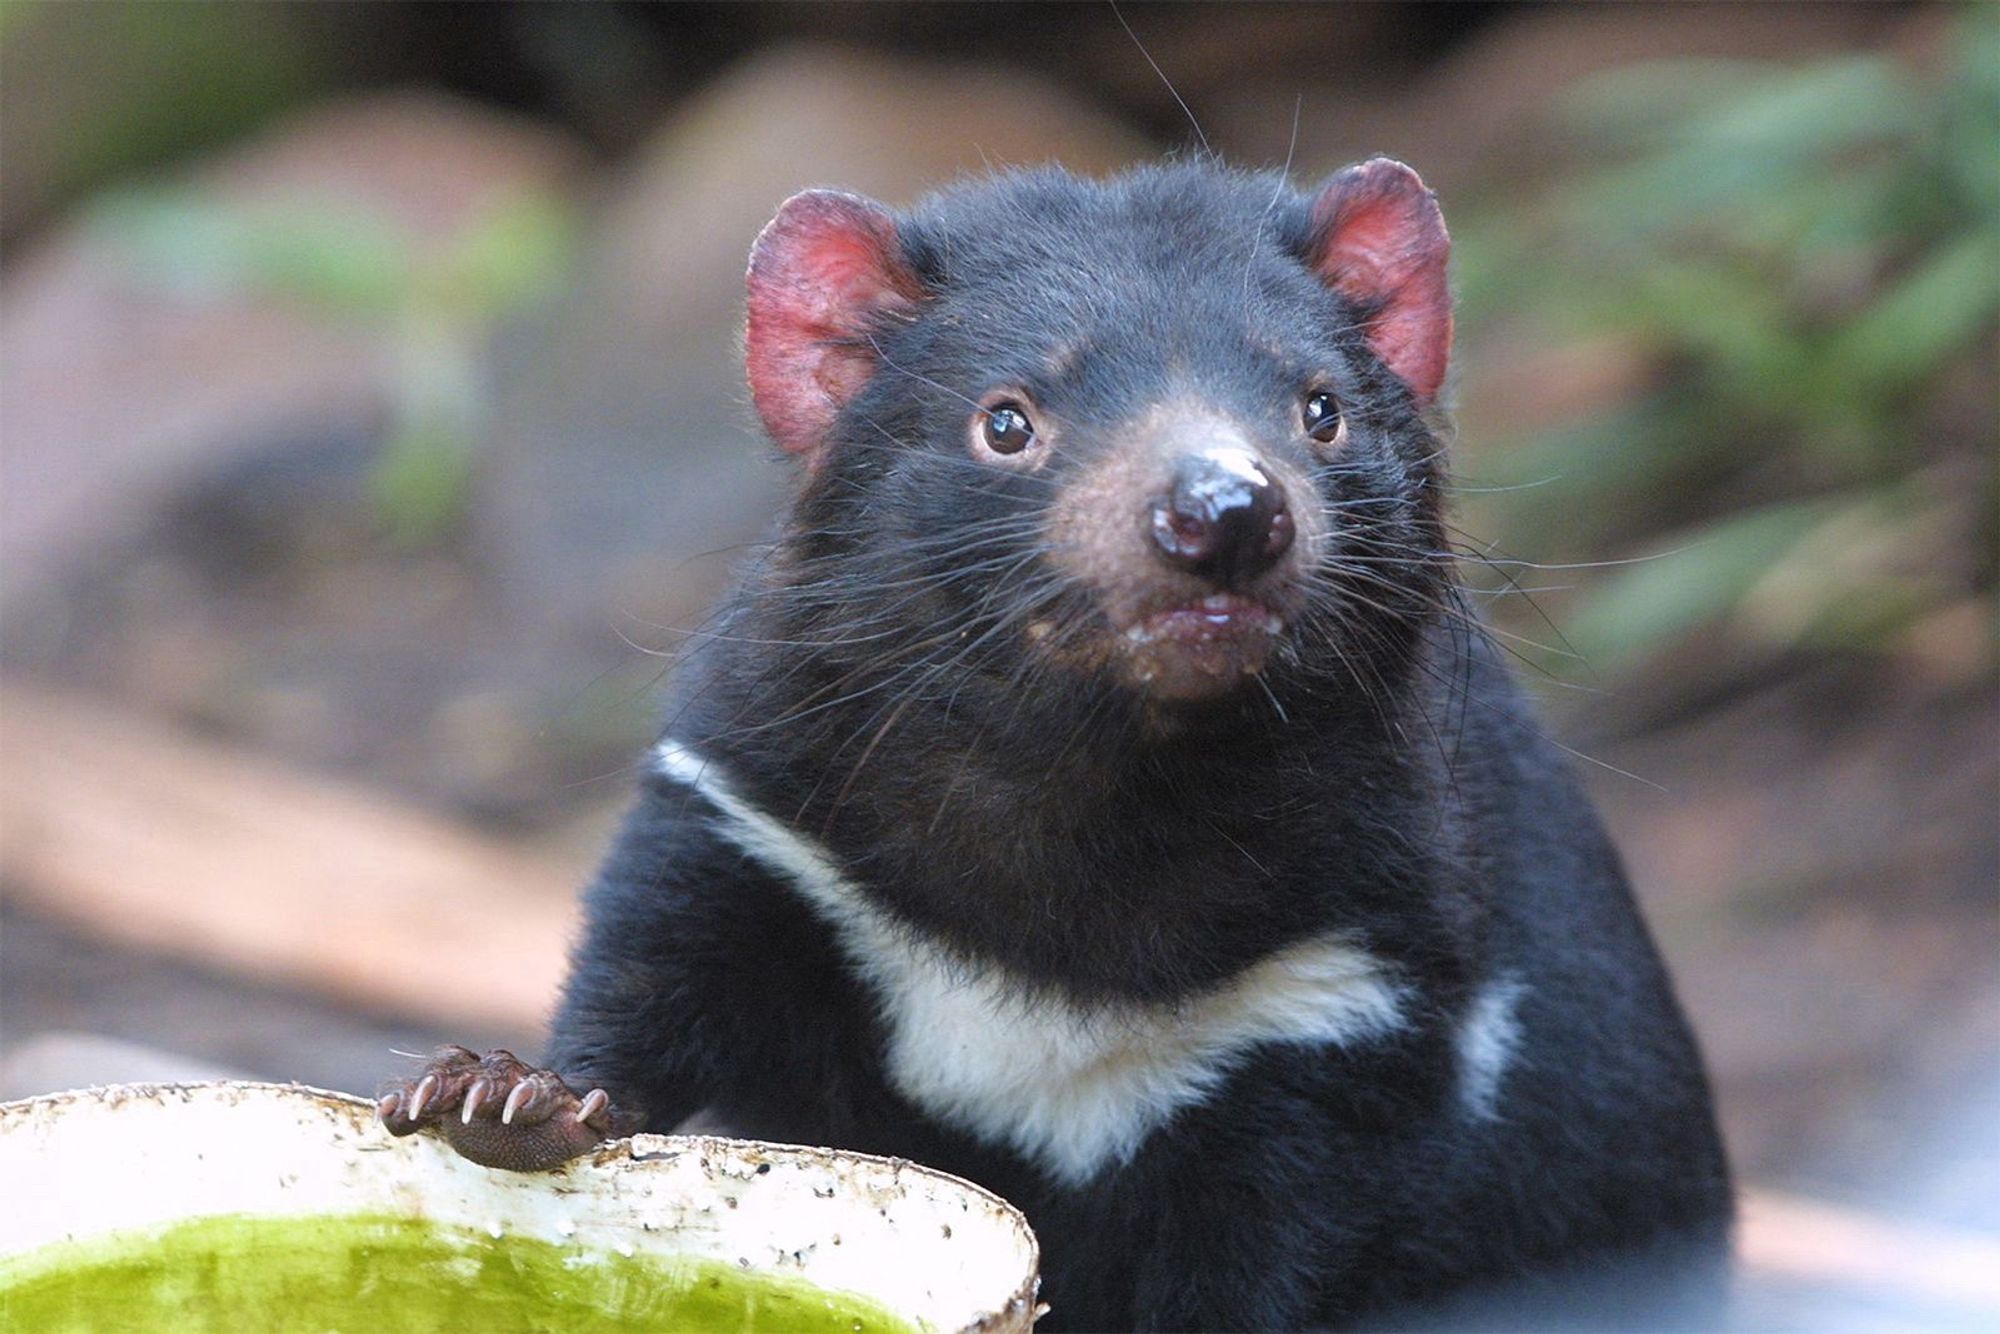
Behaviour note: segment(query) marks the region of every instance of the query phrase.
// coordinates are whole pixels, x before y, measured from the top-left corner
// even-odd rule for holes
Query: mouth
[[[1218,593],[1187,603],[1170,605],[1145,612],[1123,629],[1119,642],[1121,662],[1128,679],[1152,696],[1167,700],[1203,700],[1227,694],[1264,668],[1273,646],[1286,627],[1285,618],[1267,604],[1242,594]]]

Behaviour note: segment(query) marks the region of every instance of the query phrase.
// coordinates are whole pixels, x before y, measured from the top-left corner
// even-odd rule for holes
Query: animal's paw
[[[451,1044],[436,1051],[415,1077],[389,1085],[376,1103],[380,1121],[393,1135],[402,1136],[433,1126],[461,1156],[485,1166],[518,1171],[548,1171],[621,1132],[623,1120],[601,1088],[579,1095],[555,1072],[530,1066],[499,1048],[484,1056]]]

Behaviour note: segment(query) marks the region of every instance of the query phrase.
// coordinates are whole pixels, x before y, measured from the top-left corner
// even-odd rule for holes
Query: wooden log
[[[254,977],[315,988],[375,1010],[507,1031],[539,1032],[551,1008],[576,920],[576,874],[375,792],[184,731],[119,706],[63,690],[14,682],[0,688],[0,887],[10,901],[139,948],[184,957]]]
[[[1944,1308],[2000,1329],[2000,1239],[1974,1232],[1928,1225],[1771,1190],[1747,1189],[1742,1194],[1737,1255],[1747,1274],[1760,1278],[1793,1280],[1802,1284],[1865,1292],[1918,1310]]]

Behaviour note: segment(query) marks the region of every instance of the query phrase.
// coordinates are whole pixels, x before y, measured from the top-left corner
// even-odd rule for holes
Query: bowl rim
[[[654,1159],[715,1146],[731,1154],[767,1155],[803,1163],[858,1165],[887,1172],[893,1177],[909,1172],[970,1195],[1015,1229],[1024,1246],[1026,1276],[998,1309],[979,1311],[961,1331],[1027,1330],[1048,1308],[1039,1302],[1040,1242],[1023,1211],[1000,1195],[975,1182],[914,1160],[842,1148],[704,1134],[663,1134],[642,1132],[606,1141],[573,1160],[603,1165],[622,1161],[641,1166]],[[186,1095],[233,1093],[305,1098],[342,1107],[367,1124],[375,1122],[377,1109],[373,1099],[295,1081],[217,1079],[190,1081],[140,1081],[86,1086],[37,1094],[0,1103],[0,1123],[74,1104],[101,1104]],[[515,1173],[529,1178],[545,1173]]]

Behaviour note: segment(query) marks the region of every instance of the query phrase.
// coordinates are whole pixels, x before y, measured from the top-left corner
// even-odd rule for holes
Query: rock
[[[568,656],[549,676],[584,681],[632,653],[615,634],[670,651],[680,637],[662,626],[686,626],[725,584],[731,558],[689,562],[700,553],[750,542],[780,508],[787,480],[747,409],[740,363],[742,272],[751,242],[785,196],[812,185],[835,185],[900,204],[962,173],[1059,158],[1074,169],[1103,172],[1149,155],[1140,137],[1028,73],[987,66],[916,61],[817,46],[774,50],[734,67],[675,116],[606,199],[584,282],[559,312],[502,349],[494,461],[479,513],[489,556],[503,572],[511,620],[523,626],[553,619],[569,627],[565,637],[536,633],[533,641]]]
[[[1150,146],[1134,132],[1030,73],[1013,68],[913,60],[833,47],[799,45],[758,55],[727,72],[669,123],[608,202],[595,264],[604,296],[624,301],[641,327],[706,330],[712,315],[733,319],[741,303],[741,272],[750,242],[786,196],[809,186],[832,186],[871,195],[893,206],[909,203],[926,190],[962,175],[1058,159],[1077,172],[1103,173],[1152,155]]]
[[[461,553],[386,545],[372,487],[410,347],[393,287],[369,302],[342,304],[338,286],[315,298],[277,282],[203,270],[202,229],[258,209],[299,208],[302,217],[358,218],[422,280],[444,272],[485,217],[512,200],[563,192],[583,158],[562,134],[436,95],[397,92],[325,105],[181,174],[139,207],[155,230],[120,231],[98,213],[69,222],[8,270],[0,294],[0,394],[5,400],[6,452],[0,460],[0,609],[6,665],[97,687],[321,764],[362,769],[417,792],[457,795],[466,787],[449,754],[421,747],[431,713],[460,691],[479,690],[498,624]],[[474,342],[484,335],[476,320],[456,335]]]
[[[184,286],[135,267],[125,245],[86,217],[57,230],[11,266],[0,290],[0,393],[6,412],[6,452],[0,459],[0,611],[28,588],[46,588],[81,558],[129,538],[141,523],[203,475],[309,438],[370,440],[378,434],[395,368],[387,322],[371,326],[270,294]],[[405,232],[415,247],[440,245],[497,200],[522,191],[554,189],[577,164],[576,150],[556,134],[432,95],[392,94],[332,105],[301,117],[189,172],[179,182],[195,199],[223,206],[324,201],[371,211]]]
[[[87,557],[125,539],[203,471],[228,466],[309,422],[327,433],[381,416],[386,369],[380,340],[266,301],[176,297],[134,280],[100,239],[73,229],[54,238],[12,268],[0,293],[0,398],[5,401],[7,449],[0,459],[0,610],[11,613],[25,590],[46,589]]]

